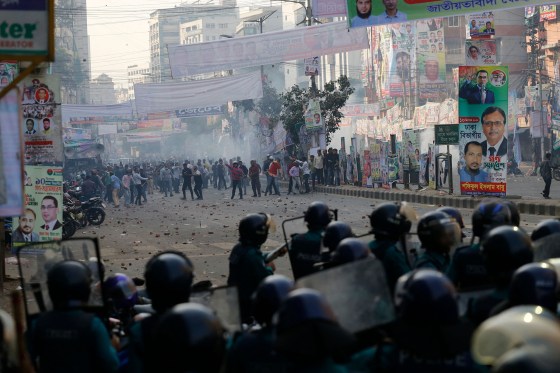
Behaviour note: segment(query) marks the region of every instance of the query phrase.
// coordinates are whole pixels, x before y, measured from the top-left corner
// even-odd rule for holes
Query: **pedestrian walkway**
[[[458,178],[454,178],[454,193],[450,195],[448,191],[428,189],[417,190],[415,185],[411,185],[412,190],[404,190],[403,185],[399,184],[396,189],[370,188],[347,185],[335,187],[316,186],[316,192],[394,201],[406,201],[412,203],[426,204],[440,206],[450,206],[459,208],[474,209],[481,201],[493,197],[473,197],[460,195]],[[544,199],[541,194],[544,184],[541,177],[533,176],[508,176],[506,199],[510,200],[516,203],[521,213],[552,216],[560,216],[560,182],[553,180],[551,191],[551,199]]]

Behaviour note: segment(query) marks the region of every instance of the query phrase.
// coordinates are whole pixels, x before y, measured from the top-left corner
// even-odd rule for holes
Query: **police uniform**
[[[381,260],[385,271],[388,286],[393,294],[396,283],[399,277],[411,271],[410,267],[406,260],[405,254],[398,246],[398,242],[389,240],[374,240],[369,243],[368,247],[377,259]]]
[[[228,285],[237,287],[239,297],[242,320],[247,321],[250,315],[251,297],[253,293],[264,278],[273,274],[272,269],[265,264],[265,256],[257,246],[245,245],[239,243],[234,246],[229,258],[229,276],[227,281]]]
[[[93,373],[100,372],[117,372],[119,365],[117,354],[111,343],[108,331],[100,319],[93,315],[80,310],[56,310],[43,313],[32,325],[30,331],[30,355],[34,362],[39,361],[40,372],[89,372]]]
[[[310,230],[303,234],[299,234],[294,236],[291,243],[289,253],[293,273],[296,280],[300,278],[316,272],[318,270],[314,265],[322,261],[321,250],[321,246],[323,229],[319,229],[317,230]]]
[[[448,269],[450,263],[450,259],[448,254],[444,254],[432,251],[427,250],[419,256],[415,264],[415,269],[423,268],[427,268],[432,269],[445,273]]]

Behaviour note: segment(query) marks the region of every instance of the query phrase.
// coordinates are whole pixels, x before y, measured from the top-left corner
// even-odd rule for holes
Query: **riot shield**
[[[190,297],[190,301],[204,305],[210,308],[214,311],[221,321],[223,326],[231,333],[241,330],[241,322],[237,288],[234,286],[223,286],[221,287],[211,288],[207,290],[192,293]]]
[[[52,305],[48,294],[47,281],[47,271],[60,261],[73,260],[82,262],[90,268],[92,275],[92,289],[89,302],[80,308],[101,313],[105,307],[104,299],[101,285],[104,279],[103,268],[101,264],[99,245],[97,239],[85,238],[73,238],[65,240],[35,243],[18,248],[17,255],[21,286],[23,291],[25,310],[28,318],[41,312],[52,310]]]
[[[351,332],[356,333],[395,321],[395,313],[391,296],[382,263],[374,258],[370,258],[350,263],[313,274],[299,279],[296,283],[296,287],[303,287],[310,288],[320,291],[325,297],[342,327]]]
[[[555,233],[539,239],[534,242],[534,261],[536,262],[545,260],[553,258],[560,258],[560,245],[558,244],[560,241],[560,233]]]

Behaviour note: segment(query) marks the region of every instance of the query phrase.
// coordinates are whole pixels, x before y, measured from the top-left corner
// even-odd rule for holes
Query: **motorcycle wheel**
[[[71,217],[68,212],[63,212],[63,216],[62,235],[62,239],[67,239],[71,237],[75,234],[76,230],[76,228],[72,218]]]
[[[88,224],[88,220],[85,214],[84,213],[79,221],[81,228],[83,228],[87,226]]]
[[[560,168],[554,168],[553,171],[553,178],[558,181],[560,181]]]
[[[105,218],[105,211],[101,208],[94,207],[86,211],[86,217],[90,224],[95,225],[101,225],[103,222]]]

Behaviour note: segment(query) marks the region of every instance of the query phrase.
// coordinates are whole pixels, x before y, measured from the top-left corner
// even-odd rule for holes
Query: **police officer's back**
[[[152,257],[146,265],[144,275],[146,283],[146,289],[155,313],[132,325],[130,332],[130,345],[129,371],[134,372],[160,372],[157,349],[158,341],[155,335],[158,323],[162,315],[177,304],[184,303],[189,301],[194,274],[192,262],[183,254],[175,251],[165,251]]]
[[[424,214],[417,225],[417,233],[425,252],[419,256],[415,264],[415,268],[430,268],[444,273],[447,271],[450,261],[450,251],[456,247],[460,242],[461,238],[461,232],[460,227],[456,220],[444,212],[438,211],[435,211]]]
[[[375,239],[369,243],[369,247],[376,258],[380,260],[383,264],[387,278],[387,282],[391,291],[393,291],[398,278],[404,274],[408,273],[411,269],[403,247],[406,235],[410,231],[412,223],[411,218],[411,214],[406,203],[390,202],[379,204],[375,209],[370,216],[371,231],[374,235]]]
[[[39,372],[117,372],[119,362],[108,331],[99,318],[80,309],[90,298],[92,277],[90,269],[83,263],[76,261],[64,261],[56,264],[50,269],[47,275],[48,292],[53,305],[53,310],[43,313],[32,323],[29,333],[31,359],[37,364]]]
[[[229,258],[229,274],[227,282],[229,286],[237,286],[239,298],[242,322],[251,323],[251,296],[264,278],[273,274],[273,269],[266,262],[266,254],[262,253],[260,249],[262,244],[266,241],[271,223],[271,218],[267,215],[263,213],[254,213],[248,215],[239,222],[239,241],[234,247]]]
[[[310,204],[305,213],[304,219],[307,224],[308,230],[306,233],[295,235],[292,240],[290,245],[289,254],[290,259],[294,276],[296,280],[302,277],[313,273],[317,271],[315,264],[321,262],[321,249],[322,235],[326,227],[331,220],[331,215],[327,205],[319,201],[315,201]]]

